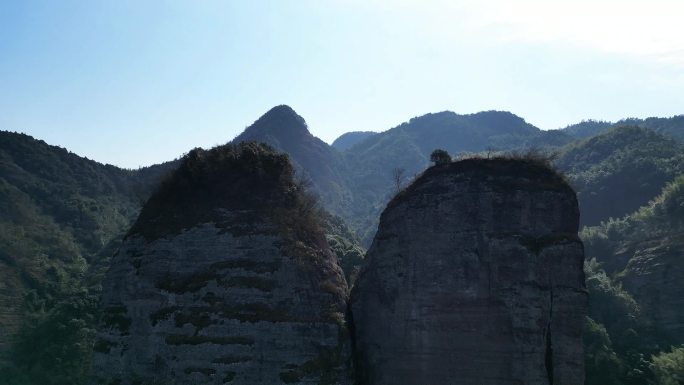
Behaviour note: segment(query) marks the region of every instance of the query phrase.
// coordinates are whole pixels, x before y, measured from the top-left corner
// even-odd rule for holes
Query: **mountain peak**
[[[311,135],[304,119],[299,115],[290,107],[286,105],[279,105],[272,108],[263,115],[249,127],[239,136],[258,136],[269,135],[278,138],[297,136],[307,136]]]
[[[483,125],[504,129],[510,133],[531,135],[539,132],[539,129],[526,122],[523,118],[513,113],[508,111],[489,110],[467,115],[472,119]]]

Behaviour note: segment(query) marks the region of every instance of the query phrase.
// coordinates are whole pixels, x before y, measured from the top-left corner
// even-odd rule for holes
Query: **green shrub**
[[[679,348],[674,348],[669,352],[662,352],[659,354],[652,357],[652,369],[655,374],[659,385],[680,385],[684,384],[684,347],[677,347]]]

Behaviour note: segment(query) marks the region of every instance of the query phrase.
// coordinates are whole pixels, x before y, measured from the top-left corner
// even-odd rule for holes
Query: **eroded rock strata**
[[[355,333],[355,356],[360,382],[365,385],[459,385],[580,385],[584,383],[582,325],[587,309],[587,300],[583,272],[583,246],[577,235],[579,214],[575,193],[560,176],[540,163],[529,160],[492,159],[472,159],[430,168],[387,206],[381,217],[379,228],[352,293],[351,303]]]
[[[312,202],[293,180],[293,172],[286,156],[277,154],[265,146],[248,143],[221,147],[208,151],[194,150],[185,157],[180,167],[149,200],[113,261],[103,287],[102,316],[95,348],[93,384],[350,384],[350,343],[344,320],[347,285],[335,258],[329,249],[312,208]]]

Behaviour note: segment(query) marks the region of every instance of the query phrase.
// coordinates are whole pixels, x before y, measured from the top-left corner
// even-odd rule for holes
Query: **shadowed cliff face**
[[[381,217],[379,228],[352,293],[351,306],[354,319],[356,361],[361,383],[365,385],[394,384],[463,384],[476,385],[565,384],[579,385],[584,383],[583,355],[581,331],[588,304],[583,273],[583,245],[577,236],[579,213],[575,193],[558,174],[532,161],[493,159],[489,160],[468,160],[430,168],[410,186],[391,201]]]
[[[640,240],[629,245],[622,251],[632,256],[624,271],[621,280],[626,290],[631,293],[638,302],[643,312],[648,315],[654,325],[662,329],[673,344],[681,344],[684,340],[684,316],[681,311],[684,307],[684,288],[682,284],[684,277],[684,267],[682,261],[682,250],[684,250],[684,235],[680,232],[670,234],[656,235],[647,240]]]
[[[313,205],[292,178],[293,171],[286,157],[262,145],[248,143],[220,147],[209,151],[195,150],[184,159],[180,167],[150,199],[115,257],[103,287],[102,314],[95,350],[93,384],[297,384],[312,383],[349,384],[350,345],[344,322],[347,285],[334,256],[330,251],[313,212]]]

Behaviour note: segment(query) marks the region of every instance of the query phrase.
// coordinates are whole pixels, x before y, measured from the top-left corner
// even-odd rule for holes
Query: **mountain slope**
[[[173,162],[135,171],[100,164],[26,135],[0,131],[0,368],[9,358],[26,383],[78,383],[88,365],[89,348],[87,344],[92,313],[96,298],[89,293],[96,292],[97,276],[106,264],[118,241],[137,213],[140,205],[163,174],[173,166]],[[0,369],[0,377],[13,378],[17,376]]]
[[[351,197],[345,182],[346,167],[340,154],[333,148],[309,132],[305,120],[288,106],[282,105],[273,108],[262,116],[232,141],[236,143],[254,141],[266,143],[287,154],[302,178],[311,182],[313,190],[319,194],[326,208],[337,214],[344,216],[351,204]]]
[[[592,300],[591,315],[598,323],[593,326],[587,342],[594,378],[590,385],[631,384],[650,383],[654,381],[651,361],[654,356],[669,351],[671,347],[684,344],[684,258],[684,176],[680,176],[664,188],[661,194],[647,205],[623,218],[611,220],[599,226],[585,228],[581,235],[584,242],[587,257],[595,258],[593,265],[589,265],[587,282]],[[598,345],[600,333],[604,335],[602,344]],[[607,381],[610,376],[618,380]]]
[[[561,149],[559,157],[555,162],[557,167],[568,175],[578,193],[582,215],[582,225],[595,225],[611,217],[618,218],[636,210],[658,195],[665,184],[684,171],[684,146],[673,140],[648,129],[636,127],[618,127],[596,136],[569,145]]]
[[[684,143],[684,115],[677,115],[669,118],[662,118],[652,117],[644,119],[632,118],[625,119],[615,122],[599,121],[589,120],[568,126],[559,130],[575,138],[585,138],[602,133],[612,128],[623,126],[636,126],[650,129],[654,131],[677,140]]]
[[[394,128],[371,137],[358,144],[352,153],[362,153],[375,146],[386,137],[397,135],[406,135],[421,151],[424,155],[428,155],[436,148],[441,148],[451,153],[456,153],[466,151],[474,152],[484,150],[489,147],[496,148],[521,145],[531,138],[539,135],[541,130],[527,123],[521,118],[508,112],[490,111],[467,115],[461,115],[448,111],[444,111],[413,118],[409,121]]]
[[[557,131],[560,131],[575,138],[580,139],[588,138],[592,136],[597,135],[604,132],[608,130],[612,127],[614,127],[614,123],[606,121],[589,120],[585,120],[578,123],[570,125]]]
[[[637,211],[621,219],[612,220],[597,227],[586,228],[584,232],[587,248],[587,253],[603,263],[608,273],[619,277],[625,287],[635,298],[655,323],[668,332],[677,343],[684,343],[684,299],[684,288],[681,284],[684,280],[684,234],[684,174],[667,185],[659,196]]]
[[[377,134],[376,132],[368,131],[356,131],[343,134],[333,141],[334,142],[330,145],[340,151],[344,151],[352,147],[358,143],[364,140]]]

